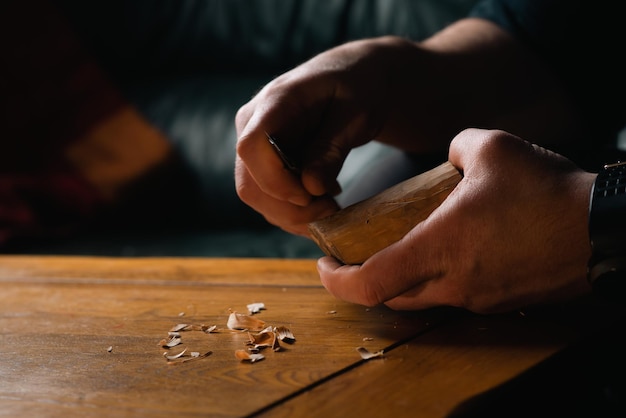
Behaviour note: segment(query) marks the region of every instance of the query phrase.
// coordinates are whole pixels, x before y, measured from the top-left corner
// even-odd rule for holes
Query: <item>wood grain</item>
[[[384,349],[400,341],[408,340],[437,321],[428,314],[402,314],[381,308],[370,309],[337,301],[319,284],[314,261],[256,260],[129,259],[30,257],[1,257],[0,282],[2,286],[0,319],[3,341],[0,352],[5,360],[1,365],[0,404],[2,412],[14,416],[37,412],[40,416],[63,415],[64,411],[83,411],[87,415],[109,416],[110,412],[140,416],[193,416],[236,417],[245,416],[360,362],[356,347],[363,345],[372,350]],[[224,330],[230,310],[247,313],[246,305],[253,302],[264,302],[267,308],[256,316],[274,326],[285,325],[294,333],[297,341],[278,352],[267,351],[265,360],[253,364],[243,363],[234,358],[234,351],[245,347],[247,333]],[[183,334],[183,340],[194,344],[193,350],[213,352],[206,358],[179,365],[168,365],[158,344],[172,326],[182,322],[219,326],[221,332],[209,334],[198,332]]]
[[[337,377],[332,383],[318,386],[304,395],[287,401],[279,408],[270,409],[259,416],[266,417],[288,417],[301,416],[314,417],[347,416],[369,417],[386,416],[397,418],[424,417],[445,417],[453,410],[452,405],[459,405],[464,401],[505,383],[513,376],[517,376],[566,347],[566,342],[575,339],[576,331],[552,315],[535,318],[526,318],[516,314],[485,318],[472,315],[460,315],[457,320],[443,323],[431,332],[423,334],[408,342],[400,345],[387,352],[384,358],[372,360]]]
[[[416,225],[426,219],[448,196],[462,178],[458,170],[451,163],[447,162],[389,188],[376,195],[347,207],[325,218],[310,223],[308,227],[312,238],[325,253],[334,257],[345,264],[360,264],[372,255],[400,239]]]
[[[508,381],[581,338],[596,320],[581,303],[552,312],[482,316],[445,308],[419,312],[395,312],[384,307],[368,308],[336,300],[320,285],[314,260],[148,258],[126,259],[87,257],[0,256],[0,333],[3,342],[0,346],[0,415],[50,417],[84,416],[183,417],[305,416],[310,417],[347,416],[442,417],[469,398]],[[272,326],[287,326],[297,339],[293,344],[282,343],[281,351],[264,350],[265,360],[247,364],[236,359],[233,352],[246,347],[247,333],[225,329],[230,311],[245,313],[251,302],[264,302],[267,308],[254,316]],[[167,364],[159,343],[177,323],[217,325],[218,332],[208,334],[198,331],[183,332],[183,342],[191,351],[212,352],[208,357],[176,365]],[[364,361],[355,349],[360,346],[385,353],[382,358]]]

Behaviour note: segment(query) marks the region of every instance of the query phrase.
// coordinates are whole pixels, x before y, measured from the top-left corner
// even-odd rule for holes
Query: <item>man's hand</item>
[[[552,79],[548,71],[503,29],[486,20],[469,18],[455,22],[423,42],[414,42],[396,37],[384,37],[350,42],[324,52],[272,81],[238,111],[235,122],[238,136],[235,178],[237,194],[244,202],[263,215],[271,223],[293,233],[308,235],[306,224],[330,214],[339,209],[333,198],[340,190],[337,177],[348,154],[351,150],[374,139],[411,153],[445,152],[453,136],[466,126],[495,126],[541,140],[542,145],[572,139],[576,129],[565,129],[573,120],[567,112],[545,113],[546,106],[562,105],[564,97],[549,86]],[[276,138],[282,150],[301,166],[297,177],[287,170],[267,139],[268,134]]]
[[[403,95],[408,86],[415,84],[415,73],[410,74],[405,67],[411,54],[418,50],[414,43],[394,37],[387,37],[370,40],[351,42],[325,52],[270,82],[249,102],[240,108],[236,118],[238,137],[235,180],[238,194],[243,201],[262,214],[271,223],[296,234],[308,235],[306,224],[332,213],[338,209],[333,197],[340,191],[337,177],[348,154],[352,149],[375,139],[380,140],[393,137],[415,138],[393,132],[391,119],[398,119],[400,109],[413,117],[414,107],[404,106]],[[301,174],[295,175],[287,170],[267,139],[269,134],[274,137],[283,151],[293,160],[299,162]],[[411,78],[401,81],[401,75]],[[395,112],[391,118],[389,112]]]
[[[591,290],[586,280],[586,264],[591,253],[587,227],[589,195],[595,175],[583,171],[563,157],[504,132],[470,129],[457,135],[451,144],[449,160],[464,173],[464,178],[439,208],[398,242],[379,252],[360,265],[341,265],[331,257],[320,258],[318,267],[322,282],[329,292],[341,299],[370,306],[383,303],[394,309],[423,309],[443,305],[460,307],[479,313],[508,311],[534,304],[548,303],[577,296]]]

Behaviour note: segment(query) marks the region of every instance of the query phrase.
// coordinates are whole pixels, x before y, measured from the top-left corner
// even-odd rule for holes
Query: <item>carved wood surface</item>
[[[313,239],[327,255],[332,255],[345,264],[360,264],[372,255],[400,239],[416,225],[426,219],[447,197],[462,178],[458,170],[451,163],[447,162],[428,171],[406,180],[376,195],[347,207],[326,218],[310,223],[309,230]]]

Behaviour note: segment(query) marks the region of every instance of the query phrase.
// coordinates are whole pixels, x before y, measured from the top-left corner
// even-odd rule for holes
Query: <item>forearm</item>
[[[423,42],[404,46],[413,49],[402,64],[393,69],[398,73],[392,79],[396,83],[393,87],[402,99],[396,102],[387,119],[388,130],[395,133],[378,139],[412,152],[442,151],[446,149],[451,138],[465,127],[478,127],[503,129],[545,146],[549,146],[577,139],[576,117],[558,81],[538,59],[519,42],[493,23],[478,19],[464,19],[453,24]]]

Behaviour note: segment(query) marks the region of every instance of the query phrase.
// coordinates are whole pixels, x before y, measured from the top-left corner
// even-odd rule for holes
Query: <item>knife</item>
[[[266,132],[267,138],[270,144],[274,149],[276,153],[279,157],[283,163],[284,167],[291,172],[298,175],[300,174],[300,169],[286,153],[282,151],[276,140],[273,136]]]

